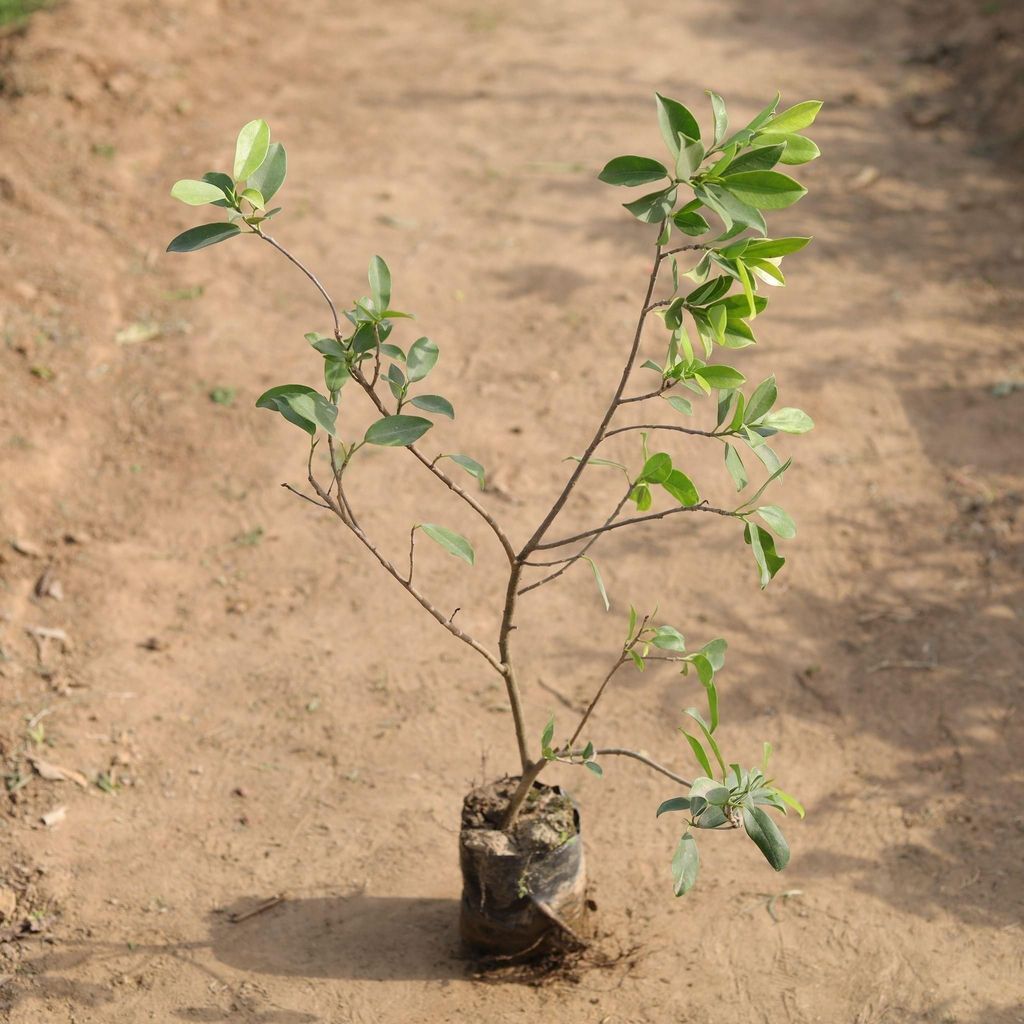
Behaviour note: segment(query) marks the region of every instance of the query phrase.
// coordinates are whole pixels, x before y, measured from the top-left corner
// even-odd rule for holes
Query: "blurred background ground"
[[[1021,660],[1024,355],[1021,350],[1021,7],[1006,3],[697,2],[668,8],[650,3],[281,3],[199,0],[91,5],[69,0],[0,37],[0,747],[6,791],[0,826],[0,1009],[13,1024],[166,1021],[326,1022],[508,1020],[549,1015],[609,1024],[678,1021],[1014,1024],[1024,1019]],[[802,174],[812,195],[775,221],[814,238],[739,364],[752,380],[776,369],[784,399],[816,418],[778,497],[801,526],[785,570],[764,595],[728,522],[609,536],[599,552],[616,608],[606,617],[585,570],[530,596],[521,641],[532,724],[584,696],[618,640],[627,603],[660,606],[689,636],[730,638],[722,701],[730,746],[746,760],[771,736],[781,777],[808,802],[808,821],[789,826],[794,861],[775,877],[746,845],[716,836],[699,888],[681,902],[668,894],[672,823],[651,819],[667,788],[628,764],[610,765],[604,781],[565,774],[584,806],[587,851],[605,946],[638,949],[613,967],[538,987],[478,983],[456,956],[457,810],[469,782],[507,769],[514,753],[499,688],[334,528],[277,486],[303,477],[295,433],[250,406],[266,385],[317,373],[301,333],[328,325],[298,276],[244,239],[190,258],[164,256],[166,240],[193,220],[166,196],[172,180],[227,161],[239,123],[264,115],[293,159],[277,232],[345,298],[357,293],[371,252],[388,258],[401,302],[443,346],[437,380],[459,409],[442,439],[492,468],[488,503],[525,538],[607,395],[646,273],[645,237],[593,174],[611,155],[657,147],[650,95],[656,88],[697,108],[709,86],[747,118],[773,93],[827,101],[814,135],[825,155]],[[478,632],[489,630],[500,596],[486,581],[501,562],[481,534],[391,451],[367,461],[361,498],[375,527],[397,551],[413,514],[470,532],[482,557],[473,573],[438,555],[423,577]],[[596,740],[638,746],[683,766],[673,726],[693,687],[665,671],[624,679],[603,710]],[[674,449],[711,496],[726,480],[715,453],[686,445]],[[237,925],[229,917],[277,893],[284,903]],[[566,522],[591,524],[583,502]]]

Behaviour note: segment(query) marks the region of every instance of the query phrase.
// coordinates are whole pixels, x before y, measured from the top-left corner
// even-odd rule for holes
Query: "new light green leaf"
[[[690,478],[679,469],[672,469],[667,479],[661,482],[662,488],[682,506],[689,507],[699,503],[700,497],[697,489]]]
[[[790,516],[780,506],[774,505],[760,506],[755,510],[762,520],[780,537],[784,539],[791,539],[796,536],[796,525]]]
[[[784,149],[779,159],[781,163],[788,165],[801,165],[809,162],[820,156],[820,149],[813,141],[803,136],[795,134],[784,134],[767,133],[759,136],[759,141],[772,145],[782,145]]]
[[[216,185],[208,181],[189,179],[183,179],[176,182],[173,186],[170,193],[172,197],[188,205],[195,206],[222,201],[226,198],[224,191]]]
[[[779,209],[791,206],[806,194],[806,188],[788,176],[776,171],[760,170],[742,172],[724,177],[722,187],[742,202],[758,210]]]
[[[256,119],[248,123],[241,129],[237,138],[233,172],[235,180],[247,180],[262,164],[267,156],[270,143],[270,128],[264,120]]]
[[[471,565],[475,563],[475,554],[470,542],[463,536],[445,527],[429,523],[419,524],[418,529],[440,545],[453,556],[461,559]]]
[[[590,566],[593,572],[598,589],[606,611],[610,611],[610,603],[605,585],[599,569],[595,561],[588,556],[581,556]]]
[[[801,410],[793,407],[784,407],[769,414],[762,419],[759,426],[767,427],[784,433],[795,434],[804,434],[813,429],[814,423],[811,417]]]
[[[762,131],[774,133],[786,133],[797,132],[812,125],[822,106],[822,101],[804,101],[793,106],[768,120],[761,127]]]
[[[739,371],[726,365],[707,365],[695,371],[713,388],[721,390],[738,388],[744,384],[746,379]]]

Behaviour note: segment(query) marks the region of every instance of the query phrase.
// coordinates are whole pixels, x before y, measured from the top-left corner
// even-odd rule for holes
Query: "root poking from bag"
[[[586,945],[582,933],[586,911],[586,880],[578,808],[572,798],[559,788],[535,784],[512,831],[501,831],[501,819],[519,780],[512,777],[472,790],[464,800],[460,837],[460,864],[464,881],[459,928],[464,943],[472,953],[501,960],[520,961]]]

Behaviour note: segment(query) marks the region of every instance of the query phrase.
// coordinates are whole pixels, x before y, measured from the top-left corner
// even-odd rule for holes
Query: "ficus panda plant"
[[[731,358],[756,342],[753,325],[769,303],[764,288],[784,286],[783,259],[807,246],[808,237],[770,237],[765,217],[798,202],[807,190],[777,166],[804,164],[820,153],[803,131],[812,124],[822,104],[807,100],[780,112],[778,96],[741,129],[731,130],[724,100],[711,91],[711,129],[704,134],[691,111],[677,101],[656,94],[657,121],[666,152],[659,158],[624,154],[609,161],[597,177],[611,187],[654,189],[625,203],[625,210],[651,233],[651,267],[617,384],[549,509],[527,538],[514,539],[486,505],[485,469],[472,455],[428,450],[433,417],[455,418],[453,401],[431,389],[440,348],[434,340],[407,330],[413,315],[394,307],[391,270],[379,255],[369,259],[368,293],[340,307],[317,276],[267,231],[281,207],[270,207],[286,178],[286,151],[263,120],[250,121],[238,134],[232,174],[214,171],[175,183],[170,194],[190,206],[213,205],[227,216],[181,232],[167,250],[184,254],[243,235],[264,243],[297,267],[321,296],[330,315],[328,330],[304,335],[322,364],[323,385],[280,384],[258,397],[257,407],[275,412],[308,436],[306,472],[310,492],[283,485],[336,520],[439,625],[483,660],[504,683],[518,756],[499,826],[511,833],[546,767],[554,763],[575,765],[601,776],[608,757],[629,756],[673,781],[672,791],[655,812],[682,814],[680,837],[671,861],[674,893],[684,895],[698,878],[698,834],[734,830],[749,837],[776,871],[786,867],[790,849],[768,808],[804,815],[800,804],[777,786],[769,770],[770,744],[754,768],[728,758],[720,745],[718,675],[723,666],[727,642],[717,638],[694,648],[676,627],[631,607],[623,641],[578,722],[568,729],[551,720],[536,734],[529,727],[513,642],[520,599],[586,562],[607,610],[609,599],[593,551],[606,533],[680,515],[714,515],[734,522],[751,556],[759,586],[765,588],[786,563],[775,539],[791,540],[797,528],[782,507],[761,500],[792,466],[771,446],[778,434],[804,435],[814,424],[802,410],[780,406],[774,375],[752,386]],[[470,539],[439,523],[412,523],[408,551],[387,554],[362,524],[349,487],[351,469],[368,446],[399,449],[476,514],[508,562],[503,610],[493,640],[471,635],[440,609],[415,578],[417,540],[428,540],[471,567],[476,559]],[[650,661],[670,661],[698,681],[703,707],[687,707],[681,735],[700,772],[690,781],[640,752],[596,742],[595,711],[620,668],[643,670]],[[721,507],[710,504],[682,466],[681,456],[653,439],[683,437],[722,446],[725,473],[739,497]],[[594,467],[610,467],[624,476],[621,497],[601,522],[571,534],[558,530],[560,513]],[[377,417],[360,437],[347,428],[338,406],[342,390],[362,393]],[[623,433],[636,435],[635,461],[617,463],[599,456],[605,441]],[[641,359],[646,326],[653,318],[662,326],[659,358]],[[616,416],[629,406],[650,408],[645,425],[620,424]],[[324,439],[328,459],[313,458]]]

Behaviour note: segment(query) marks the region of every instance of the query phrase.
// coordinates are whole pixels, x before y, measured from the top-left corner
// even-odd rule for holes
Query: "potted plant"
[[[761,504],[762,494],[791,467],[770,445],[776,434],[803,434],[814,426],[804,411],[777,406],[778,388],[773,375],[754,386],[724,358],[755,343],[752,323],[768,304],[762,286],[784,286],[781,262],[808,244],[807,237],[769,237],[764,214],[795,204],[807,190],[776,166],[807,163],[819,150],[804,134],[822,104],[808,100],[780,112],[778,96],[744,127],[730,132],[725,102],[711,92],[712,128],[708,138],[685,105],[657,94],[655,111],[668,157],[619,156],[607,163],[598,178],[611,186],[654,188],[623,205],[653,236],[651,266],[623,366],[608,404],[546,514],[527,539],[513,539],[485,503],[485,468],[468,453],[437,453],[420,446],[437,417],[455,417],[450,399],[426,389],[440,350],[428,336],[398,341],[411,314],[394,308],[390,268],[379,255],[369,260],[369,294],[339,307],[315,273],[268,233],[268,222],[281,211],[270,204],[286,179],[287,155],[262,119],[248,122],[238,135],[232,174],[213,172],[176,182],[170,194],[187,204],[220,207],[227,219],[190,228],[172,240],[168,252],[188,253],[244,234],[262,241],[298,268],[325,301],[331,329],[304,335],[323,363],[324,386],[281,384],[263,393],[255,405],[278,413],[309,436],[306,475],[310,491],[282,485],[337,521],[431,617],[502,679],[519,758],[511,773],[465,796],[459,850],[464,882],[461,925],[463,939],[478,952],[515,959],[581,942],[586,905],[579,809],[570,795],[541,781],[551,763],[570,765],[601,775],[608,757],[631,757],[673,782],[656,814],[681,813],[683,825],[671,863],[673,892],[681,896],[693,886],[700,866],[696,836],[703,831],[736,831],[752,839],[776,871],[786,867],[790,849],[767,808],[804,814],[798,802],[776,786],[769,773],[769,743],[759,766],[746,768],[726,757],[719,742],[718,673],[723,666],[727,642],[716,638],[694,648],[677,628],[631,607],[621,645],[584,711],[570,729],[551,719],[538,735],[530,731],[516,668],[514,633],[520,599],[582,562],[588,566],[607,610],[609,598],[591,550],[609,532],[686,513],[735,519],[764,588],[786,563],[774,541],[795,536],[793,520],[778,504]],[[415,578],[417,543],[432,542],[471,567],[476,559],[470,539],[439,523],[411,523],[407,551],[386,553],[363,527],[349,487],[350,468],[368,446],[400,449],[474,512],[507,559],[504,606],[493,640],[473,636],[437,606]],[[619,671],[630,666],[642,671],[650,661],[671,661],[695,677],[703,691],[703,709],[687,708],[682,733],[701,773],[690,781],[638,751],[595,742],[595,711]],[[712,506],[670,453],[653,440],[680,434],[721,444],[726,471],[740,497],[727,507]],[[621,500],[591,527],[568,535],[558,529],[559,515],[593,467],[604,467],[624,474]],[[337,403],[343,389],[363,394],[377,417],[360,437],[347,431]],[[635,434],[637,456],[631,465],[602,458],[602,445],[614,435]],[[664,356],[640,362],[646,324],[660,319]],[[622,424],[616,414],[644,402],[652,411],[647,425]],[[763,466],[763,483],[751,485],[747,467]]]

